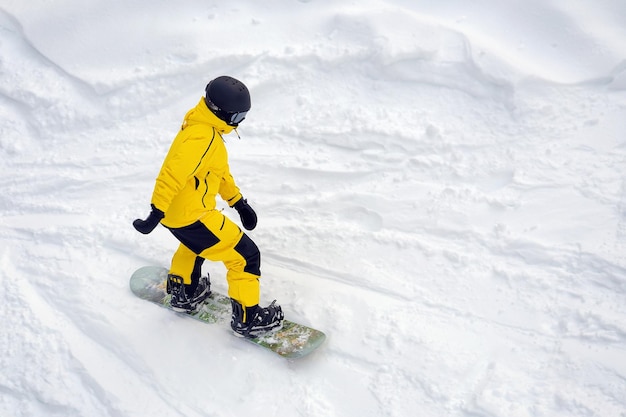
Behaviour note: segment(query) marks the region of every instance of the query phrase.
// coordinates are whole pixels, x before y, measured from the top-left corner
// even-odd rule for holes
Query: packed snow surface
[[[625,417],[626,411],[626,3],[622,0],[431,0],[295,1],[1,0],[0,5],[0,416],[45,416],[282,416]],[[197,103],[208,80],[225,73],[243,80],[251,90],[253,107],[238,133],[226,137],[234,177],[259,217],[258,227],[249,234],[262,250],[262,302],[279,301],[288,318],[323,330],[329,338],[318,351],[303,360],[288,361],[231,336],[228,327],[205,325],[139,300],[127,288],[131,272],[144,265],[168,265],[178,241],[162,226],[146,237],[134,231],[131,222],[147,215],[155,176],[186,111]],[[215,290],[226,292],[224,266],[206,262]],[[222,203],[223,211],[239,222],[235,212]]]

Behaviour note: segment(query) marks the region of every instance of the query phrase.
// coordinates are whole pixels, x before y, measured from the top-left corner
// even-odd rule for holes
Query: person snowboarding
[[[258,222],[256,213],[243,197],[229,169],[227,152],[223,136],[235,130],[244,119],[251,107],[250,91],[241,81],[229,76],[220,76],[209,82],[199,103],[187,113],[158,174],[151,201],[151,210],[146,220],[136,219],[133,223],[135,230],[148,235],[160,222],[181,242],[173,256],[167,279],[167,291],[171,296],[171,308],[181,312],[193,312],[204,299],[210,295],[210,282],[208,277],[201,277],[201,267],[205,259],[222,262],[227,269],[228,295],[231,299],[232,313],[231,326],[236,335],[252,338],[281,326],[284,318],[281,307],[274,301],[267,307],[260,307],[260,251],[252,239],[216,207],[217,194],[239,213],[243,228],[253,230]]]

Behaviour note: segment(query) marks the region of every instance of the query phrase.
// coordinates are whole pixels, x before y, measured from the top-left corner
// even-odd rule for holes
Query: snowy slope
[[[626,6],[621,0],[433,1],[384,0],[347,1],[303,0],[251,2],[159,1],[3,0],[0,4],[0,271],[0,416],[295,416],[626,417],[626,139]],[[290,363],[230,336],[227,328],[203,325],[136,299],[128,289],[128,276],[143,264],[167,265],[177,242],[163,227],[146,237],[133,230],[131,220],[147,215],[154,179],[185,112],[197,102],[208,79],[225,73],[242,79],[252,91],[253,107],[239,134],[227,137],[233,173],[260,220],[252,235],[263,255],[262,300],[278,299],[289,317],[327,332],[326,344],[310,358]],[[226,291],[223,266],[206,263],[216,289]]]

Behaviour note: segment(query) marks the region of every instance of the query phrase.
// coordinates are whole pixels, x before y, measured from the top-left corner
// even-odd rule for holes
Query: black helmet
[[[224,121],[231,126],[237,127],[240,122],[244,120],[247,113],[251,107],[250,95],[246,86],[240,81],[229,76],[220,76],[208,83],[205,90],[206,92],[205,101],[209,109],[220,119]]]

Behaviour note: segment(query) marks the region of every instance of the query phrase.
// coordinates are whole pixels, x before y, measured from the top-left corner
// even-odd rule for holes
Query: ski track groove
[[[359,282],[358,289],[386,297],[397,301],[406,302],[412,301],[412,298],[384,287],[370,284],[365,284],[354,276],[349,273],[334,271],[302,261],[297,260],[284,256],[278,255],[272,252],[264,254],[264,257],[269,258],[271,262],[286,269],[290,269],[294,271],[318,277],[341,285],[345,287],[354,288],[354,283]]]

